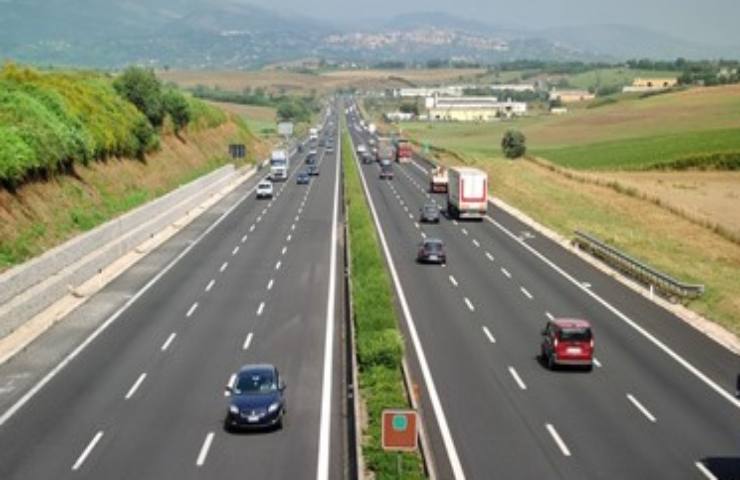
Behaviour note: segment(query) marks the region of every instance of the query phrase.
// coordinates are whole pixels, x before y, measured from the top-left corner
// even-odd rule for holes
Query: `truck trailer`
[[[270,159],[270,177],[272,181],[282,181],[287,179],[289,167],[289,157],[286,150],[273,150]]]
[[[400,163],[406,163],[411,161],[413,152],[409,141],[401,138],[396,141],[396,161]]]
[[[448,188],[447,203],[448,213],[452,218],[463,219],[483,219],[487,212],[488,196],[488,183],[487,174],[479,169],[468,167],[453,167],[448,170]]]

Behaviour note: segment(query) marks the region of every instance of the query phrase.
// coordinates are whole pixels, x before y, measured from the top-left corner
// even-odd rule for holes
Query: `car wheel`
[[[585,366],[585,371],[587,372],[591,372],[593,369],[593,364],[589,364]]]
[[[555,363],[553,358],[552,355],[547,355],[547,368],[550,370],[555,370]]]

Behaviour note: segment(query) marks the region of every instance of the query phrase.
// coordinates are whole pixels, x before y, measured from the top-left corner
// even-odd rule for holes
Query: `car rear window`
[[[591,329],[585,328],[564,328],[560,330],[560,340],[565,341],[590,341],[592,337]]]
[[[432,242],[424,244],[427,251],[436,252],[438,252],[442,250],[442,244],[438,242]]]

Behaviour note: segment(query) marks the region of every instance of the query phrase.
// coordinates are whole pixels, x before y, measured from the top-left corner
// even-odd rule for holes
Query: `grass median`
[[[404,387],[401,366],[403,355],[403,340],[399,329],[390,278],[385,265],[369,208],[365,200],[358,170],[353,157],[353,148],[346,130],[342,137],[342,158],[345,175],[344,188],[351,253],[351,284],[360,390],[366,416],[362,431],[362,446],[366,467],[378,479],[417,479],[424,478],[421,456],[417,453],[396,453],[383,451],[381,444],[381,412],[387,408],[408,408],[409,402]]]

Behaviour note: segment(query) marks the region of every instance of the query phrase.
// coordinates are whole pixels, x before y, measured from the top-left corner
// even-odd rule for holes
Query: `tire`
[[[546,358],[547,368],[552,371],[553,371],[556,369],[556,365],[552,356],[553,355],[547,355]]]

